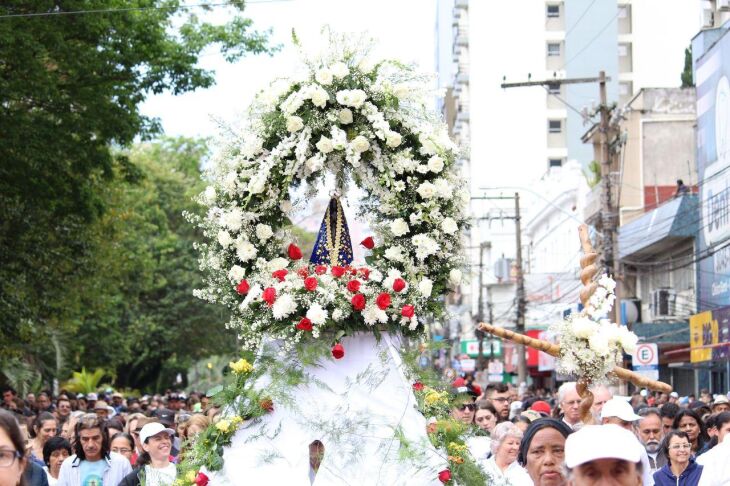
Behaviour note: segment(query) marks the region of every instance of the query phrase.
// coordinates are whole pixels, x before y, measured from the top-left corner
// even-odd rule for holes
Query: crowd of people
[[[582,399],[574,382],[565,382],[554,394],[539,390],[521,390],[505,384],[488,385],[482,389],[470,375],[452,382],[455,407],[451,410],[452,417],[472,426],[476,433],[467,443],[474,458],[498,485],[527,486],[595,485],[599,484],[677,486],[710,486],[730,484],[730,401],[727,395],[712,395],[704,389],[697,400],[694,396],[681,397],[676,393],[654,393],[644,389],[630,396],[616,396],[607,386],[598,386],[591,389],[594,398],[588,414],[581,414]]]
[[[506,384],[477,385],[470,375],[452,382],[453,404],[452,417],[469,425],[473,434],[467,441],[471,454],[497,485],[526,486],[596,485],[600,484],[678,486],[710,486],[730,484],[730,401],[726,395],[711,395],[704,390],[698,398],[642,391],[627,397],[614,395],[611,389],[601,385],[592,389],[594,399],[587,422],[581,419],[581,400],[574,382],[564,383],[554,394],[541,390],[521,390]],[[175,465],[192,443],[192,439],[214,421],[220,412],[204,394],[167,393],[138,399],[115,393],[82,395],[62,391],[56,397],[47,391],[21,397],[11,388],[4,388],[0,418],[0,485],[44,486],[119,485],[172,485],[177,475]]]
[[[4,388],[0,415],[0,486],[55,486],[135,486],[139,485],[160,486],[173,484],[177,476],[175,464],[192,444],[192,439],[214,422],[220,410],[211,404],[207,395],[196,393],[185,394],[169,392],[164,395],[146,396],[141,398],[125,397],[119,393],[96,394],[78,394],[62,391],[55,397],[49,390],[19,398],[14,388]]]

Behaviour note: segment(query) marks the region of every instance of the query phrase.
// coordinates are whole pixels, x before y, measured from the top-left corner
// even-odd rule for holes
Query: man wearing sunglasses
[[[451,391],[454,396],[451,414],[453,418],[467,424],[472,424],[474,417],[476,408],[475,401],[477,395],[472,388],[468,386],[462,378],[459,378],[452,383]]]

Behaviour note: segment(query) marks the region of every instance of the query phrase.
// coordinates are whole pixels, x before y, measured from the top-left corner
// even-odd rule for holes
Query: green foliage
[[[694,87],[693,73],[692,50],[691,45],[686,48],[684,54],[685,54],[683,71],[681,74],[681,87],[684,88]]]
[[[601,179],[601,167],[599,161],[592,160],[588,165],[587,171],[584,171],[584,174],[588,183],[589,187],[592,188],[596,186],[600,183]]]
[[[137,167],[113,147],[126,147],[137,137],[149,137],[159,131],[159,123],[140,114],[139,106],[148,94],[168,90],[178,94],[214,84],[214,73],[197,65],[202,49],[216,44],[230,61],[248,53],[272,52],[264,34],[252,30],[250,20],[242,17],[244,1],[231,2],[231,19],[223,26],[201,22],[190,10],[181,8],[178,0],[88,0],[48,1],[8,0],[0,4],[0,15],[112,9],[127,9],[115,12],[2,18],[0,28],[0,230],[0,358],[15,358],[32,363],[56,354],[50,339],[53,335],[72,336],[78,331],[101,332],[101,342],[86,341],[111,353],[112,362],[119,362],[119,355],[132,351],[126,345],[114,346],[122,331],[89,322],[88,315],[121,304],[124,292],[110,292],[91,298],[104,285],[125,288],[156,276],[144,271],[139,275],[130,274],[131,281],[108,281],[102,273],[136,262],[144,270],[143,263],[117,240],[103,248],[112,222],[129,216],[139,229],[150,229],[159,221],[144,222],[115,204],[121,196],[118,184],[124,187],[142,177]],[[170,242],[158,241],[159,247],[147,253],[164,265]],[[133,315],[120,315],[121,329],[127,328]],[[88,350],[88,346],[72,356],[77,364]],[[113,261],[100,261],[100,251],[113,256]],[[147,381],[160,370],[148,370]],[[164,288],[165,281],[156,280],[158,288]],[[156,296],[148,294],[150,306]],[[170,214],[156,211],[159,217]]]
[[[87,371],[85,367],[82,367],[81,372],[73,371],[71,380],[64,383],[62,387],[67,390],[76,393],[82,393],[86,394],[98,391],[103,386],[102,379],[109,374],[103,369],[99,368],[95,369],[93,373]]]

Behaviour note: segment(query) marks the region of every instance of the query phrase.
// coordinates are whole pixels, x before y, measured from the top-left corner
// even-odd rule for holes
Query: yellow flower
[[[229,362],[229,366],[233,371],[234,373],[239,374],[249,373],[253,370],[253,366],[246,360],[242,358],[236,362]]]
[[[230,423],[229,421],[225,419],[220,419],[215,425],[218,430],[222,432],[228,432],[228,431],[230,427]]]
[[[185,478],[188,482],[193,483],[195,482],[196,476],[196,472],[191,470],[192,471],[188,471]]]
[[[232,418],[231,423],[234,427],[235,426],[243,422],[243,420],[240,416],[236,416]]]
[[[463,464],[464,460],[462,457],[458,456],[450,456],[452,455],[448,456],[448,461],[458,464]]]
[[[210,362],[207,363],[207,368],[210,369],[214,368],[213,367],[213,364]]]

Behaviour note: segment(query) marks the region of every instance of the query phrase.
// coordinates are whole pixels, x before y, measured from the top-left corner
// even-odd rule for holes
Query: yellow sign
[[[691,316],[689,321],[690,331],[691,362],[694,363],[712,360],[712,347],[707,345],[719,344],[719,336],[718,321],[714,319],[712,311],[707,311]]]

